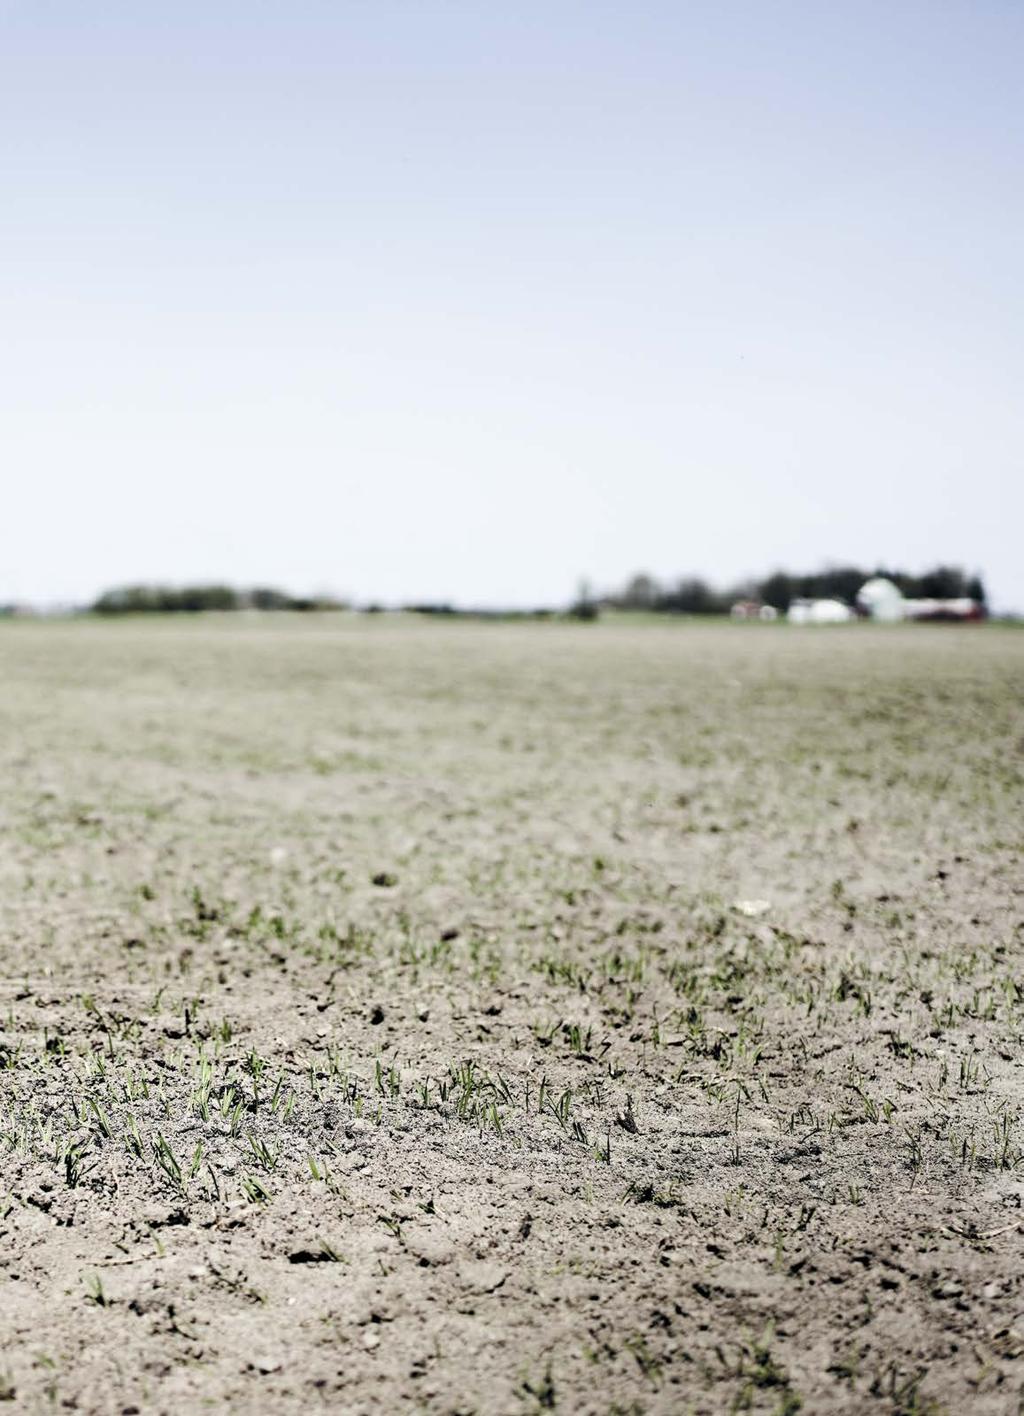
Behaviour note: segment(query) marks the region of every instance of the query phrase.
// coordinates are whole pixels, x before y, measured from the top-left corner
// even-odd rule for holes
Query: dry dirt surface
[[[1003,628],[437,623],[395,617],[236,618],[0,625],[0,1396],[16,1410],[121,1413],[261,1412],[614,1413],[1015,1413],[1024,1409],[1022,1034],[1024,1027],[1024,634]]]

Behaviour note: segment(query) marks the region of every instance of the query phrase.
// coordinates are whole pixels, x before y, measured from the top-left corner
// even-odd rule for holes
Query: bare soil
[[[122,1413],[230,1411],[999,1413],[1024,1411],[1022,1234],[1024,1058],[1024,634],[999,628],[437,624],[397,619],[234,617],[183,622],[4,624],[0,636],[0,1394],[16,1409]]]

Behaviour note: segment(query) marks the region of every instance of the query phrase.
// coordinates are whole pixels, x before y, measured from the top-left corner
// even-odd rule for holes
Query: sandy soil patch
[[[0,642],[0,1394],[26,1410],[132,1411],[719,1412],[1018,1412],[1024,1390],[1022,1027],[1024,1023],[1024,634],[988,629],[497,625],[224,619],[198,623],[2,625]]]

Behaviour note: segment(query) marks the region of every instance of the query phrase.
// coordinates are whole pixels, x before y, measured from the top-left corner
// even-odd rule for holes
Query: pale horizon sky
[[[1024,8],[1019,3],[850,0],[480,3],[396,0],[181,0],[173,6],[0,0],[0,487],[0,600],[85,601],[107,586],[139,580],[216,580],[349,594],[362,601],[451,600],[480,606],[567,602],[581,577],[604,590],[643,569],[667,580],[698,573],[720,584],[782,566],[799,571],[837,560],[919,569],[942,560],[983,572],[995,607],[1024,609],[1024,291],[1020,256],[1024,207]]]

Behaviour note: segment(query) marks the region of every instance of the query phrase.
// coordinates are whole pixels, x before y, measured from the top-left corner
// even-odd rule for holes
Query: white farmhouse
[[[801,625],[813,625],[846,623],[852,621],[855,617],[849,606],[836,599],[812,599],[798,598],[791,602],[787,617],[790,623]]]

